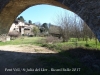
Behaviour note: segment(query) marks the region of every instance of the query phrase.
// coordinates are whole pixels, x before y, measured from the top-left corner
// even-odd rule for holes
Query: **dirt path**
[[[43,47],[31,45],[8,45],[6,46],[0,46],[0,50],[3,51],[8,51],[17,52],[30,53],[55,53],[55,52]]]
[[[0,46],[0,75],[29,75],[28,71],[27,73],[26,70],[26,69],[30,68],[34,69],[43,67],[43,62],[40,61],[39,58],[40,57],[42,56],[55,55],[55,52],[45,48],[37,46],[29,45],[8,45],[6,46]]]

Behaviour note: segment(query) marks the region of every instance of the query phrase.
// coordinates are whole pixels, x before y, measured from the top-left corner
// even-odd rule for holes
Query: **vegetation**
[[[30,20],[27,22],[30,24],[32,24],[32,21]]]
[[[62,40],[60,40],[56,37],[55,37],[49,36],[51,37],[20,37],[14,40],[9,41],[5,42],[0,42],[0,45],[17,45],[26,44],[37,45],[49,48],[50,49],[57,51],[68,50],[70,48],[82,47],[85,48],[94,49],[98,48],[96,49],[100,49],[100,44],[97,40],[97,46],[95,40],[96,39],[94,39],[89,40],[88,38],[88,44],[84,41],[81,39],[81,40],[77,42],[77,45],[76,42],[76,38],[72,38],[69,40],[67,41],[69,42],[62,42]]]
[[[68,16],[67,14],[67,17],[65,13],[64,15],[56,15],[58,16],[56,22],[58,26],[59,24],[61,28],[60,31],[61,35],[62,33],[63,42],[67,42],[70,38],[76,38],[76,42],[80,40],[82,37],[84,41],[85,40],[87,44],[88,40],[87,41],[88,37],[90,39],[95,38],[95,36],[92,32],[91,30],[85,22],[80,18],[76,15],[74,13],[74,17],[72,22],[71,19],[73,17]]]
[[[41,43],[43,47],[46,47],[55,51],[60,52],[64,50],[67,50],[71,48],[76,48],[80,47],[88,49],[100,49],[100,44],[98,40],[96,45],[95,40],[95,39],[88,40],[88,43],[84,42],[86,41],[81,40],[76,42],[76,38],[72,38],[67,41],[69,42],[63,42],[60,40],[56,40],[58,39],[54,40],[56,39],[52,40],[52,43],[50,38],[49,41],[47,37],[46,39],[46,43]]]
[[[36,37],[40,32],[38,27],[33,27],[33,32]]]
[[[21,16],[17,18],[19,20],[23,22],[25,22],[25,18],[24,20],[23,16]]]
[[[32,37],[26,37],[20,36],[22,37],[17,38],[14,40],[9,41],[5,42],[0,42],[0,45],[18,45],[25,44],[29,44],[33,45],[31,44],[38,45],[40,44],[37,44],[39,39],[42,39],[44,37],[37,37],[39,38],[35,37],[34,38]]]
[[[43,23],[42,26],[43,28],[44,26],[46,33],[48,30],[48,24],[47,23]]]

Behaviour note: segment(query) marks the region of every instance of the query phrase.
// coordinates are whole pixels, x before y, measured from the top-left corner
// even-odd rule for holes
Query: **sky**
[[[71,12],[60,7],[50,5],[40,4],[42,5],[37,5],[30,7],[24,11],[20,14],[19,13],[18,18],[19,16],[23,16],[27,23],[30,19],[32,22],[33,23],[40,22],[41,24],[46,23],[48,23],[55,24],[54,19],[56,18],[57,14],[63,13],[67,12],[69,15],[73,15],[73,13],[71,13]]]

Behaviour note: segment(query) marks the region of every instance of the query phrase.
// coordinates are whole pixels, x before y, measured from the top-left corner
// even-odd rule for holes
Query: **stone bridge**
[[[70,10],[78,15],[84,20],[94,33],[97,37],[99,40],[100,42],[100,0],[0,0],[0,32],[1,30],[0,34],[3,33],[9,32],[8,31],[10,27],[10,26],[17,16],[26,9],[30,7],[31,6],[37,5],[40,4],[48,4],[57,6]]]

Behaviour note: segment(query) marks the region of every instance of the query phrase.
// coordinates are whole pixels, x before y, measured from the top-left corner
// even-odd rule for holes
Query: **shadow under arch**
[[[68,0],[19,0],[21,1],[17,0],[17,1],[15,0],[11,1],[13,0],[9,0],[6,4],[5,2],[4,5],[0,5],[3,7],[0,13],[0,23],[1,31],[3,31],[6,26],[6,28],[5,32],[7,32],[10,27],[10,26],[14,20],[18,15],[19,14],[26,9],[31,6],[33,6],[39,4],[48,4],[61,7],[75,12],[77,14],[84,20],[94,33],[100,41],[100,31],[99,27],[100,29],[99,24],[100,24],[99,21],[100,19],[97,17],[100,16],[99,13],[100,12],[98,7],[100,7],[100,5],[98,5],[99,2],[100,4],[100,1],[92,1],[94,0],[88,1],[83,1],[79,0],[81,1],[74,0],[76,1]],[[95,8],[97,9],[92,9]],[[90,11],[92,10],[93,12]],[[96,4],[97,3],[97,6]],[[96,11],[97,10],[99,11]]]
[[[71,75],[86,75],[84,74],[91,75],[99,75],[100,73],[100,51],[98,50],[94,50],[79,48],[74,48],[76,49],[71,49],[64,51],[63,51],[59,53],[26,53],[20,52],[6,51],[0,50],[0,74],[3,75],[8,75],[6,74],[13,75],[31,75],[35,74],[40,75],[40,74],[47,75],[55,74],[58,75],[62,75],[66,74]]]

